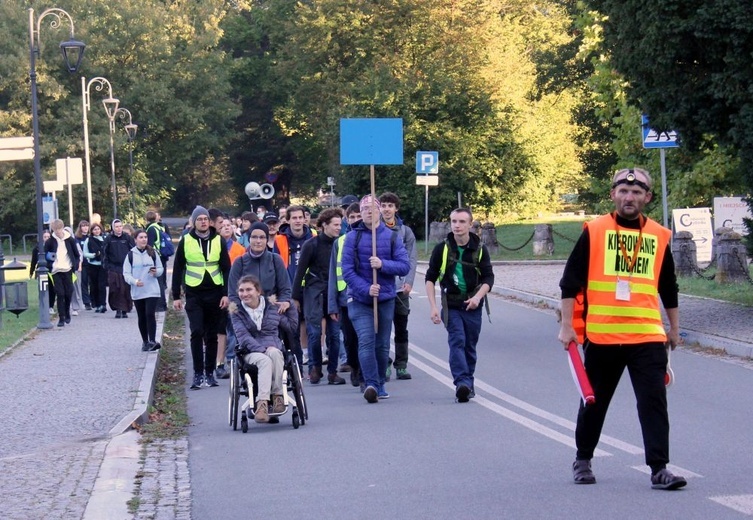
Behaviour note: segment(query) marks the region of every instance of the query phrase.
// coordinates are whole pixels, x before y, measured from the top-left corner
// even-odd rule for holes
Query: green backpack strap
[[[449,254],[449,244],[447,239],[445,239],[442,257],[442,261],[439,272],[438,280],[440,283],[445,273],[447,266],[447,262]],[[483,253],[483,245],[481,245],[478,250],[478,255],[474,257],[474,261],[473,266],[480,278],[481,273],[480,268],[480,263]],[[491,324],[490,306],[489,305],[488,293],[483,298],[488,320]],[[446,310],[446,299],[444,291],[442,291],[443,306]],[[460,262],[463,265],[468,265],[460,259],[452,259],[456,262]],[[446,322],[446,315],[445,317],[445,324]]]

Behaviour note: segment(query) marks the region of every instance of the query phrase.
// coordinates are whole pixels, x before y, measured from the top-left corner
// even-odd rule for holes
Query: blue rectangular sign
[[[416,173],[425,175],[438,173],[438,151],[418,151],[416,154]]]
[[[647,115],[642,115],[642,127],[643,147],[647,149],[658,148],[670,148],[679,147],[677,140],[678,136],[676,131],[659,132],[649,127],[649,119]]]
[[[340,123],[340,165],[402,165],[404,161],[403,154],[403,124],[401,118],[341,118]]]

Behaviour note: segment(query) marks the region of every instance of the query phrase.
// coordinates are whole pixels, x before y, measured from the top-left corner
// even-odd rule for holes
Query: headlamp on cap
[[[648,192],[652,190],[646,183],[637,179],[634,170],[630,169],[625,177],[621,179],[614,181],[612,185],[613,189],[622,184],[626,184],[630,186],[636,185]]]

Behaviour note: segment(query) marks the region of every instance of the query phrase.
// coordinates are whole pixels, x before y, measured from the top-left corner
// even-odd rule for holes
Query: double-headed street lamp
[[[48,288],[47,277],[48,273],[44,249],[43,233],[44,219],[42,194],[43,190],[40,155],[38,101],[36,65],[36,57],[40,54],[39,37],[41,23],[45,17],[51,16],[50,27],[56,29],[60,27],[64,16],[70,24],[70,37],[68,41],[62,42],[60,46],[68,71],[74,73],[79,69],[86,45],[82,42],[74,40],[74,25],[71,16],[64,10],[57,8],[50,8],[43,11],[35,21],[33,8],[29,8],[29,34],[31,99],[34,157],[33,162],[36,187],[36,199],[38,250],[37,274],[39,290],[39,322],[37,326],[40,329],[47,329],[52,327],[49,317]]]
[[[112,194],[113,196],[113,218],[118,218],[117,205],[117,197],[116,174],[115,165],[114,144],[115,122],[115,117],[120,113],[121,120],[125,118],[125,114],[127,113],[129,120],[129,124],[124,126],[129,137],[129,143],[134,136],[135,138],[137,126],[133,124],[130,111],[124,108],[116,108],[111,115],[109,109],[108,111],[110,139],[110,153]],[[131,164],[132,162],[132,154],[131,156]]]
[[[83,121],[86,171],[87,189],[87,196],[89,219],[91,222],[93,212],[90,157],[88,123],[88,112],[91,106],[90,99],[90,95],[91,87],[94,86],[96,91],[102,91],[106,86],[108,91],[108,97],[102,100],[109,120],[112,121],[118,109],[119,100],[113,97],[111,84],[106,78],[100,77],[93,78],[87,83],[85,77],[82,77]]]
[[[133,143],[139,126],[135,124],[134,125],[131,112],[125,108],[118,108],[117,113],[124,123],[127,117],[128,123],[123,126],[128,138],[129,150],[129,183],[133,183],[133,178],[134,174],[133,169]],[[131,205],[135,215],[135,206],[133,203],[134,194],[130,192],[130,196],[132,203]]]

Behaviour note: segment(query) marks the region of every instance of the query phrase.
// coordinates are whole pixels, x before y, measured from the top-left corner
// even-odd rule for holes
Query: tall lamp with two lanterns
[[[36,201],[38,248],[37,275],[39,291],[39,322],[36,328],[43,329],[48,329],[52,327],[49,317],[48,288],[48,271],[45,257],[43,235],[44,217],[42,196],[43,192],[39,139],[39,125],[36,58],[40,55],[39,36],[42,21],[49,16],[51,28],[56,29],[60,27],[63,21],[67,19],[70,25],[70,36],[68,40],[61,43],[60,47],[68,72],[73,73],[78,72],[85,50],[85,43],[74,40],[74,27],[73,20],[67,12],[58,8],[51,8],[44,10],[35,21],[33,8],[29,8],[29,33],[31,100],[34,156],[33,160],[36,192]]]

